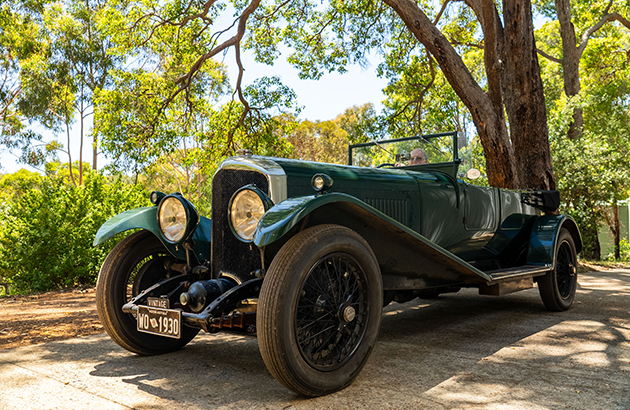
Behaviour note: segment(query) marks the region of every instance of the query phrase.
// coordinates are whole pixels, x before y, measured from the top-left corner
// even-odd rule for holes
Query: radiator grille
[[[261,268],[260,253],[255,245],[240,241],[232,232],[229,225],[228,208],[230,200],[235,191],[248,184],[254,184],[267,195],[269,190],[267,178],[264,174],[254,171],[234,169],[221,169],[214,177],[212,185],[212,261],[213,271],[215,276],[222,272],[227,272],[245,280],[249,278],[249,273]]]
[[[366,198],[365,202],[375,208],[404,225],[409,227],[409,216],[408,203],[407,199],[378,198]]]

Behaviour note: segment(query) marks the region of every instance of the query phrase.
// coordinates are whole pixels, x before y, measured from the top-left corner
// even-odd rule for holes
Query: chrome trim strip
[[[287,198],[287,181],[286,174],[283,169],[275,162],[266,157],[256,156],[238,156],[229,158],[223,161],[217,171],[224,168],[234,169],[253,170],[265,174],[269,183],[269,196],[275,205]]]

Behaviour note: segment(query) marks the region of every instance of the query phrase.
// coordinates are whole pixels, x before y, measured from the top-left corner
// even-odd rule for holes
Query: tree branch
[[[445,0],[443,3],[441,8],[433,22],[433,25],[437,25],[441,17],[445,11],[448,5],[451,1],[452,0]]]
[[[243,11],[238,19],[238,24],[237,33],[232,37],[211,50],[211,51],[199,57],[196,62],[192,65],[187,73],[175,80],[175,84],[179,84],[179,88],[170,95],[162,104],[151,123],[151,133],[155,131],[155,126],[160,116],[171,102],[183,91],[187,89],[198,72],[206,61],[232,46],[236,48],[237,62],[239,65],[239,79],[237,83],[237,89],[239,93],[239,99],[242,103],[247,104],[240,89],[242,74],[244,70],[240,61],[240,42],[245,34],[247,18],[258,8],[261,0],[253,0]],[[250,108],[249,105],[245,105],[246,109],[245,112],[249,112]],[[244,117],[238,123],[242,124]]]
[[[563,59],[559,59],[550,55],[542,50],[541,50],[537,48],[536,50],[538,54],[553,62],[563,65]]]
[[[630,21],[625,18],[618,13],[609,13],[609,10],[614,0],[610,0],[610,1],[605,10],[603,15],[597,23],[589,28],[582,34],[578,50],[579,55],[581,56],[587,46],[591,36],[600,29],[608,22],[617,21],[630,30]]]

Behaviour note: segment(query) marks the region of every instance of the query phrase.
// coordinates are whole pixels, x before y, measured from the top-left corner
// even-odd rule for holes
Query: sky
[[[280,76],[284,84],[293,88],[297,95],[299,105],[303,107],[299,119],[318,120],[324,121],[334,118],[348,108],[354,105],[361,105],[369,102],[373,103],[378,111],[382,108],[381,102],[384,98],[382,90],[387,84],[387,80],[379,78],[375,75],[378,62],[365,68],[356,65],[350,66],[348,72],[344,74],[333,73],[324,75],[320,80],[302,80],[298,78],[298,71],[285,61],[283,57],[279,58],[273,66],[269,66],[256,63],[247,51],[243,51],[242,60],[246,70],[244,74],[244,83],[249,84],[257,78],[276,75]],[[11,173],[23,168],[35,171],[34,168],[18,163],[15,156],[2,151],[0,155],[1,173]],[[73,162],[79,159],[79,122],[75,121],[71,134],[71,153]],[[222,61],[227,64],[230,80],[234,84],[237,77],[238,69],[234,60],[234,52],[229,52]],[[56,136],[51,132],[40,128],[35,129],[42,133],[47,142],[56,138],[65,146],[67,145],[65,133],[61,133]],[[91,138],[84,141],[83,160],[91,163]],[[104,156],[99,155],[99,169],[108,161]],[[62,161],[67,161],[67,155],[60,153],[58,158]],[[93,118],[89,117],[86,126],[91,127]]]

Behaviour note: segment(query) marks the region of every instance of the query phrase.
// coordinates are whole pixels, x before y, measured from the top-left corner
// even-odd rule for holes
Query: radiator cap
[[[236,151],[236,154],[239,156],[243,156],[250,157],[253,155],[251,150],[247,149],[240,149]]]

